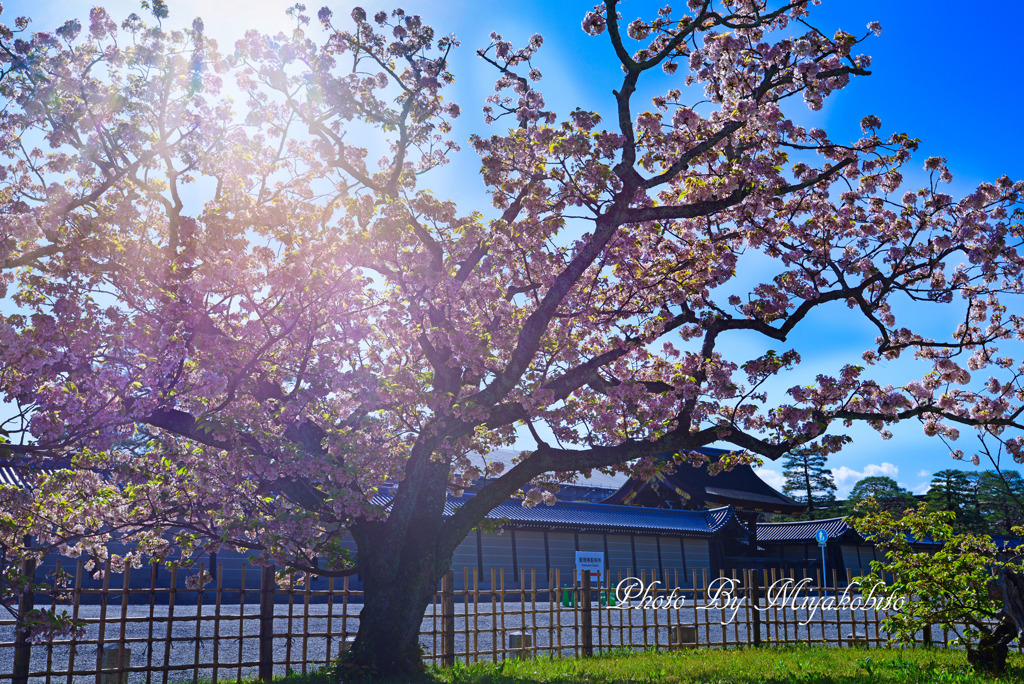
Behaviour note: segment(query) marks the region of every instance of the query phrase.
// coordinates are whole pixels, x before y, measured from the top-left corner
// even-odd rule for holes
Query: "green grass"
[[[397,680],[368,680],[385,684],[654,684],[844,684],[915,683],[968,684],[987,682],[1024,682],[1024,655],[1011,654],[1008,672],[998,679],[976,675],[967,664],[964,651],[920,649],[861,649],[817,647],[789,647],[785,648],[689,650],[678,652],[613,652],[590,659],[573,659],[510,661],[496,664],[484,663],[432,669],[423,675]],[[280,684],[332,684],[336,681],[325,671],[309,675],[294,675],[274,680]]]

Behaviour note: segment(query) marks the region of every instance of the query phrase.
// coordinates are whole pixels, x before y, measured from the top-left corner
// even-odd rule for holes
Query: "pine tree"
[[[914,507],[917,503],[912,492],[902,487],[892,478],[885,476],[868,476],[856,482],[846,501],[846,515],[857,515],[857,505],[869,497],[875,499],[881,510],[900,516],[905,509]]]
[[[952,469],[945,469],[934,474],[926,499],[937,509],[955,513],[957,519],[956,526],[964,531],[984,532],[985,523],[979,510],[978,493],[978,474]]]
[[[986,532],[994,536],[1013,536],[1013,526],[1024,525],[1024,479],[1018,471],[1007,470],[1000,473],[994,470],[987,470],[979,474],[977,497],[981,514],[987,526]]]
[[[784,459],[784,472],[786,479],[783,489],[784,493],[791,496],[797,501],[807,506],[807,517],[811,519],[826,517],[835,503],[836,485],[831,471],[827,468],[825,456],[813,449],[799,449],[790,452]]]

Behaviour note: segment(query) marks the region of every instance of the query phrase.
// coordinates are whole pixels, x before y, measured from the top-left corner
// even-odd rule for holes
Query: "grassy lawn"
[[[436,669],[414,679],[400,681],[421,684],[531,684],[554,683],[625,684],[657,683],[676,684],[785,684],[793,683],[850,684],[907,683],[930,682],[954,684],[981,682],[1024,682],[1024,656],[1011,654],[1009,671],[1000,679],[977,676],[970,670],[963,651],[920,649],[878,649],[868,650],[819,647],[790,647],[786,648],[692,650],[677,652],[610,653],[586,660],[571,659],[522,661],[508,661],[497,664],[458,665],[452,668]],[[276,681],[286,684],[326,684],[333,680],[325,673],[304,676],[294,675]]]

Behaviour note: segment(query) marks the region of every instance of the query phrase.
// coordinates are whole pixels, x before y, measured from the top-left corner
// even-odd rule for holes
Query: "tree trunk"
[[[1005,671],[1008,652],[1007,646],[998,642],[989,635],[984,635],[977,646],[967,650],[968,661],[974,670],[979,673],[997,675]]]
[[[997,578],[989,581],[987,587],[990,597],[1003,600],[1002,619],[992,634],[983,634],[975,648],[968,648],[968,660],[976,671],[992,674],[1001,674],[1005,671],[1009,644],[1018,637],[1024,622],[1024,575],[1009,567],[1003,566],[1000,570]]]
[[[809,462],[810,456],[805,454],[802,461],[804,470],[806,492],[807,512],[808,519],[814,520],[814,511],[813,494],[809,472],[810,466]]]
[[[1017,629],[1008,616],[1004,615],[994,632],[989,634],[982,634],[978,644],[973,648],[968,648],[967,655],[968,661],[976,672],[994,675],[999,675],[1005,672],[1009,643],[1017,637]]]
[[[422,652],[419,642],[419,635],[425,610],[431,601],[442,573],[435,572],[430,561],[419,564],[405,564],[395,573],[390,573],[386,581],[372,572],[364,574],[364,605],[360,613],[359,627],[354,644],[342,660],[343,671],[356,675],[374,677],[390,677],[423,669]]]
[[[1003,566],[999,572],[996,585],[1003,601],[1003,611],[1013,622],[1019,631],[1024,631],[1024,574],[1011,567]]]
[[[406,493],[396,497],[388,520],[359,522],[351,528],[358,550],[358,563],[363,580],[364,602],[355,641],[340,663],[341,673],[366,678],[392,677],[424,669],[419,635],[425,611],[437,590],[438,584],[451,565],[452,544],[446,544],[441,532],[446,492],[443,469],[427,461],[427,467],[416,473],[411,468],[404,484]]]

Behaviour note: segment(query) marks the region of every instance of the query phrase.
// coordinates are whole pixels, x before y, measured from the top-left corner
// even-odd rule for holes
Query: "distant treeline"
[[[1000,537],[1014,536],[1012,527],[1024,525],[1024,477],[1016,470],[970,471],[947,469],[935,473],[926,495],[916,495],[899,485],[894,479],[884,476],[865,477],[857,482],[846,500],[836,500],[834,482],[825,464],[812,457],[797,455],[787,458],[785,492],[808,507],[808,512],[800,516],[774,516],[771,520],[817,519],[855,515],[857,504],[870,496],[885,508],[898,511],[926,501],[933,509],[955,512],[960,530]]]

